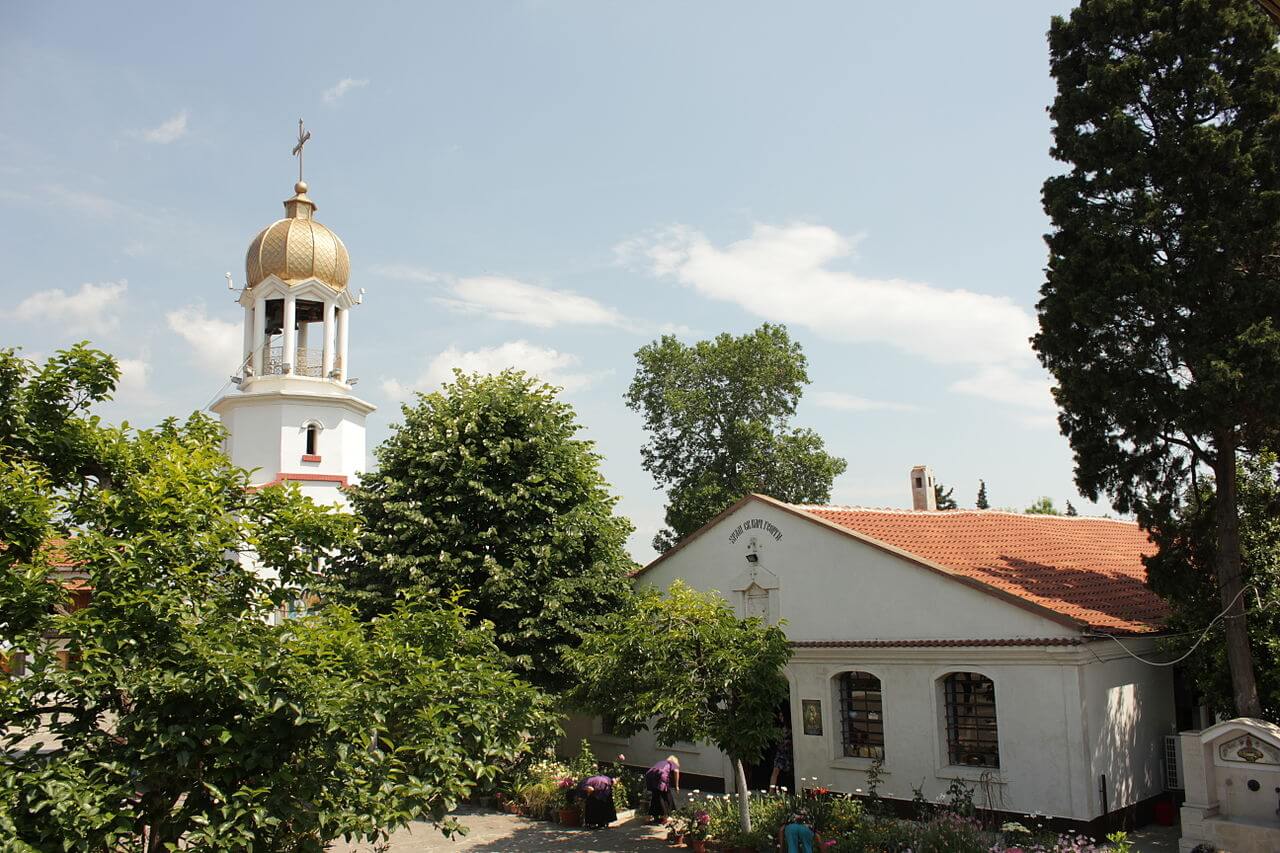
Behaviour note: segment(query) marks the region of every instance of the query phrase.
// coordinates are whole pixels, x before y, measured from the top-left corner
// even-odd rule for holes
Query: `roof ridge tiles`
[[[787,506],[804,511],[819,511],[875,512],[908,515],[953,517],[963,515],[1004,516],[1014,518],[1037,520],[1055,520],[1067,522],[1103,521],[1126,525],[1137,525],[1135,520],[1114,518],[1109,516],[1085,515],[1070,516],[1019,512],[1015,510],[959,508],[951,510],[921,510],[899,507],[878,507],[858,505],[788,503]]]

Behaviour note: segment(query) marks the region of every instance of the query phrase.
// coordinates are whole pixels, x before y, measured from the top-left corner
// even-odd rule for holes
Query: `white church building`
[[[933,483],[926,467],[911,471],[916,510],[791,505],[758,494],[746,497],[637,573],[636,583],[664,588],[679,579],[701,590],[716,590],[743,615],[783,624],[795,654],[787,667],[794,768],[786,784],[848,792],[865,791],[873,762],[882,765],[879,795],[906,801],[917,787],[934,800],[956,779],[974,788],[976,805],[1017,814],[1036,813],[1097,829],[1104,815],[1148,805],[1166,789],[1166,736],[1176,733],[1173,679],[1169,669],[1146,665],[1129,653],[1151,657],[1167,606],[1146,587],[1141,557],[1154,548],[1136,524],[1118,520],[932,508]],[[700,743],[657,744],[647,731],[627,740],[612,736],[604,721],[578,718],[570,723],[566,744],[587,736],[598,756],[626,752],[629,764],[645,765],[671,753],[681,758],[683,772],[731,791],[734,777],[725,755]],[[770,756],[752,778],[752,788],[768,784]]]
[[[319,504],[347,505],[342,488],[359,480],[366,458],[365,420],[375,407],[353,395],[349,371],[349,313],[360,301],[348,288],[350,265],[347,249],[338,236],[315,219],[316,204],[307,196],[307,184],[299,180],[294,196],[284,202],[286,216],[263,229],[251,242],[246,259],[246,279],[239,300],[244,310],[243,360],[235,378],[239,387],[212,404],[228,431],[226,451],[234,465],[253,471],[253,486],[286,481],[298,482],[302,492]]]

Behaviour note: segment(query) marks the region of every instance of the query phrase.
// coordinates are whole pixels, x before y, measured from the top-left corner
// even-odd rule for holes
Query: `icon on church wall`
[[[803,699],[802,703],[802,717],[804,734],[811,736],[823,736],[821,701],[816,699]]]

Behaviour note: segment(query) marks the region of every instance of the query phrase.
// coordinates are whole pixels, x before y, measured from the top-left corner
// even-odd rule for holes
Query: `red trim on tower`
[[[301,461],[305,463],[318,463],[322,461],[320,454],[302,454]]]

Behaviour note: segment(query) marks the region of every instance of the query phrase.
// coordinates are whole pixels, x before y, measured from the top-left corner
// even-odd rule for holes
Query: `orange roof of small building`
[[[1146,571],[1141,557],[1154,553],[1156,547],[1136,523],[1099,518],[1068,517],[979,510],[917,511],[787,504],[789,509],[814,517],[940,567],[948,571],[1039,606],[1093,629],[1111,633],[1151,633],[1161,631],[1169,606],[1146,586]]]

